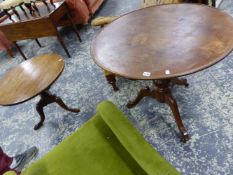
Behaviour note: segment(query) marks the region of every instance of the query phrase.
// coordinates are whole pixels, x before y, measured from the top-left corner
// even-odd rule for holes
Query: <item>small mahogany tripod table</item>
[[[16,105],[24,102],[29,100],[38,95],[40,95],[41,99],[37,104],[36,109],[40,116],[40,122],[33,128],[36,130],[40,128],[43,124],[45,117],[43,110],[45,106],[54,102],[61,106],[62,108],[72,112],[78,113],[81,110],[77,109],[69,108],[62,100],[62,99],[50,93],[49,90],[50,87],[56,80],[61,74],[64,68],[64,61],[59,55],[55,54],[46,54],[31,59],[24,62],[9,70],[3,77],[0,81],[0,105],[5,106]]]
[[[171,90],[173,85],[183,85],[188,86],[186,79],[179,79],[178,77],[193,73],[204,69],[211,66],[225,57],[233,48],[233,19],[228,15],[214,8],[205,5],[191,4],[171,4],[155,6],[134,11],[121,17],[105,27],[96,37],[93,41],[92,46],[92,54],[96,63],[102,68],[115,74],[127,78],[139,80],[153,80],[154,87],[142,89],[135,100],[128,103],[126,107],[133,108],[144,96],[149,96],[154,98],[160,102],[168,104],[172,111],[177,125],[181,134],[182,141],[187,141],[189,136],[182,122],[176,101],[172,95]]]

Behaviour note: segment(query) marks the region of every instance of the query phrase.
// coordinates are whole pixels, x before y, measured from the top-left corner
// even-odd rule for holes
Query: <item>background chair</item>
[[[110,101],[105,101],[97,106],[97,114],[87,122],[79,129],[69,136],[51,151],[33,164],[24,170],[20,175],[147,175],[178,175],[180,173],[155,151],[129,122],[122,112],[114,105]],[[7,174],[14,174],[12,172]]]

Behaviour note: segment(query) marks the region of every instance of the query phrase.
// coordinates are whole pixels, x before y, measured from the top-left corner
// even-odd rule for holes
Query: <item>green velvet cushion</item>
[[[17,173],[13,171],[9,171],[3,174],[4,175],[17,175]]]
[[[23,171],[22,175],[131,175],[135,174],[142,175],[146,174],[155,175],[174,175],[179,174],[174,167],[173,167],[152,148],[129,122],[122,112],[114,106],[111,102],[105,101],[98,105],[97,114],[79,129],[64,140],[57,146],[40,160],[36,162],[24,171]]]

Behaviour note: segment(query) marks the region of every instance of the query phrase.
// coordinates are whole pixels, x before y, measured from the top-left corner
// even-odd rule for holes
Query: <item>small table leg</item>
[[[40,121],[36,126],[35,124],[34,130],[37,130],[42,126],[45,119],[45,117],[44,113],[43,108],[49,104],[54,103],[56,103],[61,107],[66,110],[77,113],[81,111],[78,109],[68,107],[59,96],[58,98],[57,96],[52,94],[47,90],[48,91],[44,91],[40,94],[41,98],[39,102],[37,104],[36,109],[40,116]]]
[[[151,89],[148,87],[144,89],[141,90],[138,95],[134,101],[129,101],[127,105],[128,108],[131,108],[138,104],[142,98],[148,96],[154,98],[161,103],[166,103],[171,109],[173,114],[178,128],[181,134],[181,140],[184,142],[188,141],[190,138],[184,126],[179,112],[177,103],[171,93],[171,86],[175,84],[182,85],[187,85],[187,80],[183,79],[179,79],[175,78],[176,79],[158,80],[153,81],[154,87]]]

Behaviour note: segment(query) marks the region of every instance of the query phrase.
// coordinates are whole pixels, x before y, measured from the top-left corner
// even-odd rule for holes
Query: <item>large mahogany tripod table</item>
[[[0,81],[0,105],[4,106],[15,105],[22,103],[29,100],[38,95],[40,95],[41,99],[37,104],[36,109],[40,116],[40,121],[34,128],[35,130],[40,128],[43,124],[45,117],[43,110],[45,106],[54,102],[61,106],[63,108],[69,111],[78,113],[81,110],[77,109],[69,108],[62,100],[62,99],[50,93],[49,90],[50,87],[61,74],[64,68],[64,61],[59,55],[55,54],[46,54],[31,59],[23,62],[10,70],[6,73]]]
[[[137,97],[134,101],[130,101],[126,106],[130,108],[136,105],[143,97],[148,96],[155,98],[160,102],[168,104],[172,111],[177,125],[181,134],[183,141],[189,140],[189,136],[183,124],[176,101],[172,95],[171,90],[173,85],[183,85],[188,86],[186,79],[179,79],[178,77],[193,73],[204,69],[211,66],[225,57],[233,49],[233,19],[228,15],[214,8],[205,5],[189,4],[171,4],[169,5],[162,5],[146,8],[132,12],[121,17],[105,27],[96,37],[93,41],[92,46],[92,54],[96,63],[102,68],[117,75],[132,79],[143,80],[153,80],[154,85],[152,89],[148,87],[140,91]]]

